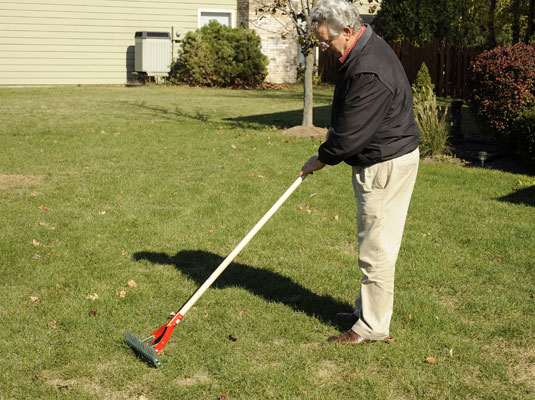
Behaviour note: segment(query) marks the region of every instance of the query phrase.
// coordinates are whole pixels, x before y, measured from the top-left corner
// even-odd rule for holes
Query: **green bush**
[[[432,90],[434,90],[434,84],[432,84],[431,78],[426,64],[422,63],[419,70],[417,74],[417,76],[413,84],[413,87],[417,90],[415,91],[419,91],[426,87],[431,87]]]
[[[529,161],[530,165],[535,166],[535,106],[526,110],[517,118],[513,124],[513,134],[519,146],[518,147],[521,157]]]
[[[421,157],[429,157],[450,154],[450,147],[448,143],[449,129],[449,125],[446,118],[447,114],[447,107],[442,111],[437,105],[436,96],[430,86],[425,86],[418,89],[413,87],[414,110],[416,120],[420,129],[421,136],[420,139],[420,153]]]
[[[211,21],[210,23],[195,31],[189,32],[185,35],[179,57],[171,66],[170,81],[174,83],[184,83],[197,86],[236,87],[254,87],[260,85],[266,77],[268,60],[262,53],[260,39],[256,33],[250,29],[232,28],[222,25],[215,21]]]

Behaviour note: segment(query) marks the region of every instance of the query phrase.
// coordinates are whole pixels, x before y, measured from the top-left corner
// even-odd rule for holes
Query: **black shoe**
[[[337,315],[336,313],[336,318],[341,321],[348,323],[353,324],[357,322],[359,318],[355,314],[351,313],[338,313]]]

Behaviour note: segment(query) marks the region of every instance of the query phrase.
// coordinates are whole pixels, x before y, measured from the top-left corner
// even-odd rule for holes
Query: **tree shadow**
[[[499,201],[506,202],[534,207],[535,207],[535,186],[530,186],[523,188],[519,189],[505,196],[498,198]]]
[[[226,121],[231,121],[244,128],[254,128],[252,127],[265,128],[274,127],[278,129],[283,129],[295,126],[301,125],[303,120],[303,109],[288,111],[237,117],[233,118],[227,118]],[[331,105],[327,106],[318,106],[313,108],[314,121],[314,125],[320,127],[328,127],[330,124],[330,115]]]
[[[271,271],[237,263],[231,263],[210,288],[221,289],[228,287],[240,287],[268,301],[281,303],[296,311],[303,312],[341,330],[350,328],[336,319],[335,315],[339,312],[352,312],[353,308],[348,303],[339,301],[327,295],[318,295],[296,283],[291,279]],[[173,256],[163,253],[143,251],[135,253],[133,257],[136,261],[145,260],[155,264],[173,265],[182,273],[193,279],[199,286],[203,284],[214,270],[220,265],[224,258],[215,254],[198,250],[184,250]]]

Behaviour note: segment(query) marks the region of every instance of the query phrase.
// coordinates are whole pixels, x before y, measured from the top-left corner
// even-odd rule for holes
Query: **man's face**
[[[324,22],[317,26],[314,33],[315,37],[321,42],[321,50],[324,51],[328,50],[338,56],[343,56],[346,43],[344,39],[345,33],[345,29],[338,35],[331,35],[329,31],[328,25]]]

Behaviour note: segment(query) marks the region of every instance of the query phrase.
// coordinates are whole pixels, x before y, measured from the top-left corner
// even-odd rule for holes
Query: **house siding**
[[[0,85],[102,84],[126,84],[131,78],[134,71],[135,31],[167,31],[174,35],[173,29],[183,34],[198,28],[198,9],[226,9],[236,13],[237,5],[236,0],[183,1],[101,0],[84,1],[80,0],[26,0],[12,1],[0,0]],[[175,54],[179,43],[173,43]]]

